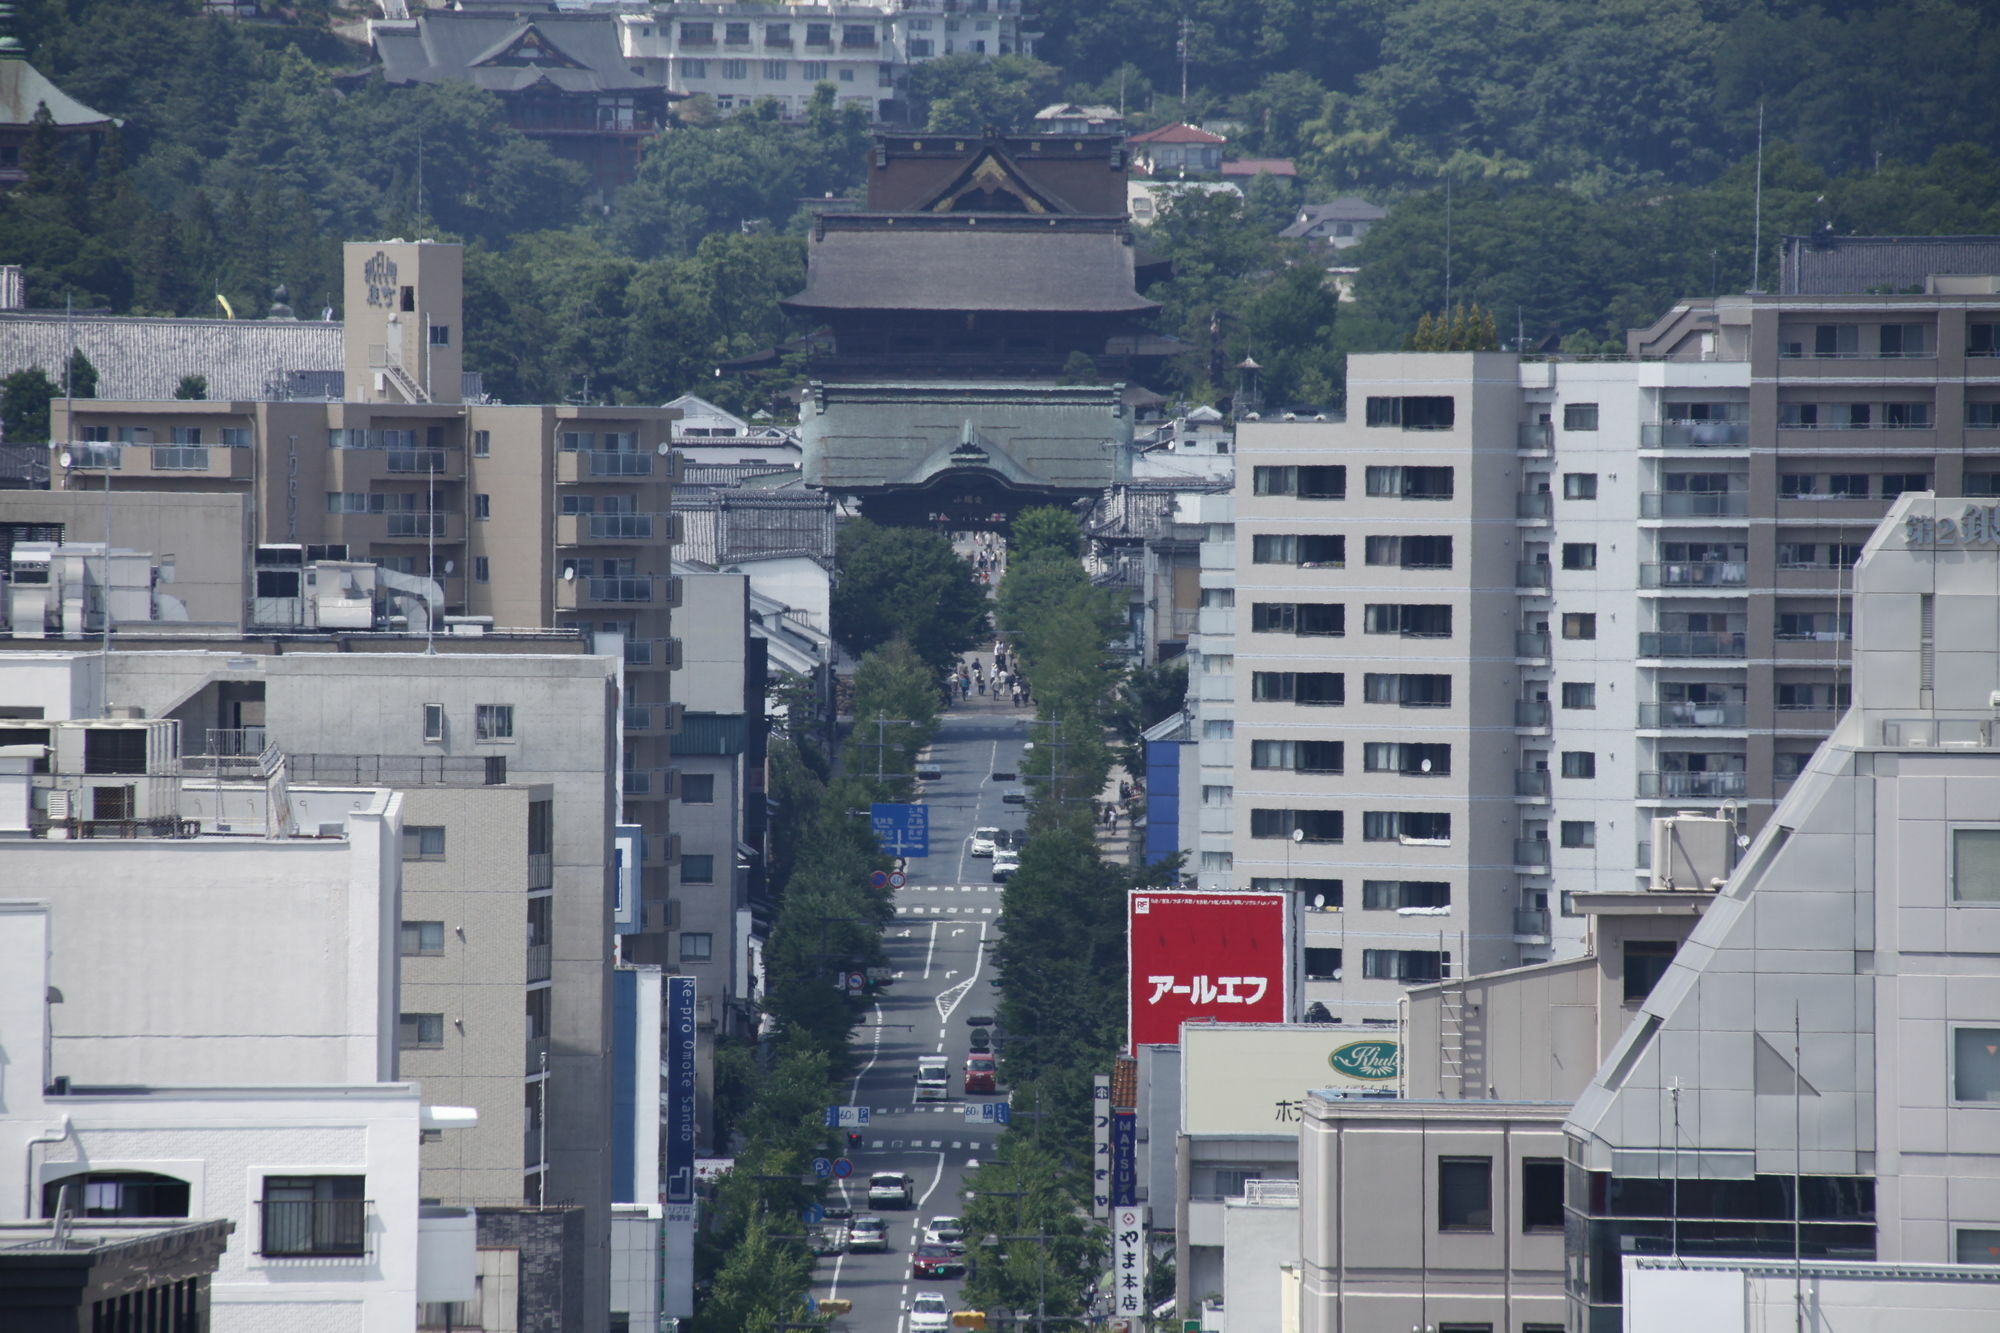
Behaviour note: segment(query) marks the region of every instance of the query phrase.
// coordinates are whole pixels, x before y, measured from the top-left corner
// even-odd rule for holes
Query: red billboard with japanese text
[[[1155,891],[1133,891],[1128,898],[1129,1050],[1140,1044],[1178,1044],[1181,1024],[1191,1021],[1282,1023],[1289,1017],[1289,896],[1280,893]]]

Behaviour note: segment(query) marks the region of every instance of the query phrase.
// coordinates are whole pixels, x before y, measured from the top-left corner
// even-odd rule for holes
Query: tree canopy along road
[[[828,1198],[851,1207],[856,1216],[880,1216],[887,1222],[887,1252],[847,1252],[822,1259],[814,1274],[814,1296],[854,1302],[837,1326],[860,1333],[900,1333],[908,1327],[907,1303],[919,1292],[940,1292],[955,1311],[963,1278],[913,1278],[912,1261],[932,1218],[964,1215],[962,1184],[967,1171],[988,1155],[1003,1126],[997,1121],[967,1120],[967,1107],[1007,1102],[1006,1091],[966,1095],[964,1075],[973,1037],[971,1018],[992,1015],[998,996],[988,955],[1002,925],[1005,890],[993,881],[991,857],[970,855],[972,835],[979,827],[1024,828],[1025,809],[1001,799],[1015,784],[992,776],[1019,770],[1026,713],[977,696],[942,719],[930,753],[942,776],[926,783],[920,799],[930,806],[930,856],[909,860],[886,942],[893,979],[855,1035],[859,1071],[846,1093],[847,1104],[869,1108],[869,1119],[850,1155],[854,1170]],[[881,1207],[868,1203],[869,1177],[878,1171],[903,1174],[911,1178],[911,1207]],[[946,1078],[941,1100],[918,1100],[919,1060],[943,1060]],[[977,1237],[967,1236],[965,1261],[977,1261]]]

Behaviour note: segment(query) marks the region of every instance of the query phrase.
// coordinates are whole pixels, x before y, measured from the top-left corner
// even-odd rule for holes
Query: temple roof
[[[1004,311],[1138,314],[1158,308],[1135,290],[1133,251],[1123,227],[1112,220],[1081,220],[1105,224],[1080,226],[1032,216],[954,215],[920,219],[848,215],[826,218],[810,245],[807,289],[783,303],[796,310]]]
[[[46,105],[57,127],[72,130],[108,129],[119,122],[68,95],[23,59],[0,59],[0,125],[25,126],[32,122],[38,104]]]
[[[411,25],[377,25],[373,42],[386,80],[393,84],[467,81],[493,92],[518,92],[544,83],[563,92],[580,93],[614,91],[665,94],[659,82],[635,74],[619,47],[615,25],[599,15],[484,13],[428,10]]]

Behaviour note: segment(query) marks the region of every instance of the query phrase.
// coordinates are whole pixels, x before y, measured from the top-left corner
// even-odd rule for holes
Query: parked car
[[[976,1027],[970,1030],[969,1039],[969,1049],[975,1053],[983,1053],[990,1052],[992,1048],[990,1028]]]
[[[996,851],[996,839],[1001,831],[996,827],[987,826],[977,828],[973,833],[969,850],[970,854],[975,857],[993,857]]]
[[[1019,868],[1018,854],[1011,850],[1001,849],[994,853],[991,869],[992,876],[997,883],[1006,883]]]
[[[992,1054],[974,1054],[966,1061],[964,1069],[964,1089],[967,1094],[991,1094],[997,1090],[997,1064]]]
[[[961,1254],[965,1251],[963,1221],[955,1216],[934,1217],[924,1233],[922,1244],[942,1246]]]
[[[847,1246],[851,1252],[875,1251],[885,1253],[888,1249],[887,1221],[879,1217],[865,1215],[855,1219],[848,1229]]]
[[[962,1276],[966,1270],[966,1264],[961,1255],[955,1254],[946,1246],[939,1244],[924,1244],[919,1246],[912,1259],[912,1279],[936,1279]]]
[[[908,1308],[910,1316],[908,1326],[911,1333],[948,1333],[951,1327],[952,1310],[950,1304],[942,1294],[934,1292],[919,1292],[913,1298]]]
[[[878,1172],[871,1175],[868,1191],[868,1202],[871,1207],[910,1207],[913,1201],[913,1180],[906,1174],[891,1172]]]

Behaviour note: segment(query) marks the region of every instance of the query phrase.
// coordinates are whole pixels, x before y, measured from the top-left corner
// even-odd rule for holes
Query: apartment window
[[[1257,534],[1252,539],[1252,563],[1293,565],[1302,568],[1339,568],[1345,565],[1345,536],[1324,534]]]
[[[811,22],[806,24],[806,35],[805,40],[808,45],[830,46],[832,42],[832,24],[827,22]]]
[[[514,736],[514,711],[512,705],[482,704],[475,707],[475,738],[479,741],[492,741],[511,740]]]
[[[1623,999],[1626,1004],[1638,1004],[1646,998],[1665,974],[1677,951],[1677,943],[1670,941],[1626,940],[1623,945]]]
[[[1595,752],[1566,751],[1561,754],[1561,774],[1564,778],[1593,779],[1596,775]]]
[[[405,825],[402,831],[404,861],[438,861],[446,858],[446,829],[442,826]]]
[[[1449,429],[1455,424],[1455,400],[1448,396],[1412,396],[1408,397],[1368,397],[1365,406],[1365,421],[1367,426],[1393,426],[1408,430],[1434,430]]]
[[[1291,496],[1304,499],[1344,499],[1346,486],[1346,467],[1339,465],[1309,466],[1289,466],[1257,466],[1253,468],[1253,494],[1260,496]]]
[[[680,859],[680,879],[683,884],[709,884],[714,882],[714,857],[709,854],[685,854]]]
[[[706,78],[706,61],[701,59],[683,59],[680,64],[684,78],[691,80],[701,80]]]
[[[1524,1232],[1561,1232],[1564,1228],[1564,1165],[1561,1159],[1545,1158],[1523,1159],[1521,1170],[1521,1227]]]
[[[787,75],[787,67],[786,62],[779,60],[767,60],[762,63],[762,77],[768,81],[784,81]]]
[[[1338,774],[1344,772],[1344,747],[1342,742],[1282,740],[1252,740],[1251,767],[1255,769],[1328,774]]]
[[[1957,828],[1952,830],[1952,898],[1957,902],[2000,903],[2000,828]]]
[[[1828,496],[1849,499],[1867,499],[1870,493],[1869,477],[1865,474],[1831,474],[1828,479]]]
[[[1597,546],[1593,543],[1563,543],[1561,553],[1562,567],[1566,570],[1595,570],[1597,566]]]
[[[441,1049],[444,1042],[444,1016],[439,1013],[404,1013],[399,1016],[399,1050]]]
[[[1307,947],[1303,949],[1305,974],[1308,980],[1323,981],[1335,981],[1341,978],[1342,952],[1339,948],[1325,948]]]
[[[1562,429],[1566,431],[1593,432],[1599,430],[1599,405],[1595,403],[1570,403],[1564,405]]]
[[[1842,324],[1838,325],[1819,325],[1814,328],[1813,355],[1821,357],[1851,357],[1857,355],[1859,350],[1859,326]]]
[[[1395,704],[1402,707],[1448,707],[1452,699],[1451,676],[1444,674],[1418,674],[1366,673],[1364,677],[1364,697],[1367,702]]]
[[[1405,984],[1422,984],[1442,979],[1449,970],[1450,954],[1438,951],[1366,949],[1363,954],[1364,978],[1400,981]]]
[[[876,30],[870,25],[850,25],[842,26],[841,42],[842,48],[874,48],[877,44]]]
[[[445,710],[443,704],[423,704],[422,709],[422,738],[425,743],[442,743],[445,738]]]
[[[490,520],[491,516],[491,502],[490,495],[486,493],[475,493],[474,498],[474,518],[481,521]]]
[[[724,27],[724,43],[728,45],[748,45],[751,40],[750,24],[746,22],[725,22]]]
[[[1492,1228],[1492,1160],[1488,1157],[1442,1157],[1438,1163],[1438,1209],[1439,1229],[1443,1231],[1473,1231],[1490,1232]]]
[[[1452,607],[1447,604],[1367,604],[1365,608],[1365,632],[1375,634],[1395,634],[1412,638],[1449,638],[1452,633]]]
[[[1407,908],[1448,908],[1451,901],[1451,887],[1449,882],[1368,880],[1363,884],[1363,907],[1367,910],[1399,910]]]
[[[800,63],[802,78],[809,82],[825,81],[828,77],[828,62],[822,61],[810,61]]]
[[[1363,816],[1365,842],[1394,842],[1449,843],[1451,835],[1451,815],[1440,812],[1387,811],[1367,811]]]
[[[1561,687],[1561,708],[1568,709],[1586,710],[1595,708],[1595,683],[1575,682],[1564,682]]]
[[[1204,719],[1202,735],[1204,739],[1233,739],[1233,720],[1227,719]]]
[[[1445,743],[1369,742],[1364,744],[1364,770],[1372,772],[1389,772],[1407,776],[1448,776],[1451,771],[1451,746]]]
[[[1317,706],[1338,706],[1344,704],[1344,677],[1343,673],[1277,672],[1252,672],[1252,698],[1257,701],[1288,702]]]
[[[1928,428],[1932,425],[1931,404],[1923,402],[1891,402],[1883,404],[1883,427],[1893,429],[1915,429]]]
[[[934,53],[934,42],[929,39],[912,38],[907,41],[908,53],[911,58],[928,58]]]
[[[1365,539],[1365,558],[1367,564],[1377,566],[1395,566],[1407,569],[1450,569],[1453,561],[1453,538],[1447,535],[1423,536],[1370,536]]]
[[[686,804],[714,804],[715,777],[711,774],[682,774],[680,781],[680,800]]]
[[[679,936],[679,959],[682,963],[711,961],[713,957],[713,934],[705,932],[682,932]]]
[[[450,332],[450,326],[433,324],[428,326],[430,346],[442,347],[449,346],[451,341]]]
[[[1958,1228],[1955,1233],[1955,1259],[1958,1264],[2000,1265],[2000,1229],[1988,1228]]]
[[[2000,1028],[1960,1027],[1953,1030],[1953,1100],[1959,1102],[2000,1102]]]
[[[1931,490],[1932,477],[1926,473],[1904,473],[1902,474],[1883,474],[1881,478],[1881,497],[1885,499],[1893,499],[1906,492],[1919,492]]]
[[[1576,500],[1595,500],[1598,496],[1598,475],[1593,473],[1566,473],[1563,477],[1563,494],[1565,499]]]
[[[1327,811],[1254,808],[1251,812],[1251,837],[1256,838],[1293,838],[1295,833],[1303,833],[1300,841],[1318,843],[1341,843],[1344,837],[1344,815],[1340,810]]]
[[[1883,358],[1924,358],[1934,354],[1928,326],[1918,323],[1884,324],[1880,331],[1880,351]]]
[[[765,26],[765,46],[770,47],[788,47],[792,46],[791,28],[789,23],[772,23]]]
[[[713,25],[708,22],[681,22],[680,27],[680,41],[683,46],[712,46],[714,42]]]
[[[726,80],[740,81],[748,78],[748,62],[744,60],[725,60],[721,62],[721,77]]]
[[[268,1257],[349,1256],[366,1253],[365,1177],[358,1175],[320,1176],[265,1176],[261,1204],[261,1254]]]
[[[1367,494],[1373,497],[1449,500],[1454,495],[1454,474],[1451,467],[1371,466],[1366,469]]]
[[[475,583],[485,584],[490,582],[490,558],[485,556],[478,556],[473,558],[473,578]]]
[[[1317,603],[1253,603],[1251,625],[1252,632],[1285,633],[1306,636],[1339,636],[1344,634],[1344,605]]]
[[[440,921],[404,921],[400,927],[400,952],[402,956],[410,957],[442,955],[444,949],[444,923]]]
[[[1567,640],[1594,640],[1597,636],[1597,616],[1593,613],[1565,613],[1562,617],[1562,637]]]
[[[473,453],[475,457],[489,457],[491,452],[491,430],[474,430],[472,434],[473,440]]]
[[[173,445],[186,446],[197,446],[203,443],[202,428],[198,427],[175,426],[170,428],[170,440]]]
[[[1595,823],[1591,821],[1575,821],[1565,820],[1560,823],[1560,845],[1566,848],[1594,848],[1596,844],[1596,830]]]

